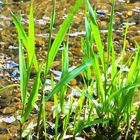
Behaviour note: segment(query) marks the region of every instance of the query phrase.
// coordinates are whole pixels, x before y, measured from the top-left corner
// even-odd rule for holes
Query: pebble
[[[3,133],[7,133],[8,132],[6,126],[1,126],[0,124],[0,132]]]
[[[0,134],[0,140],[11,140],[10,135],[8,134],[2,135],[4,134]]]
[[[49,101],[45,103],[45,110],[49,112],[51,112],[53,108],[54,104],[54,102],[50,101]]]
[[[77,82],[77,80],[76,79],[72,79],[70,82],[71,87],[72,86],[76,86]]]
[[[21,110],[22,108],[21,102],[17,102],[16,107],[17,109]]]
[[[127,14],[129,15],[127,16],[132,16],[133,15],[133,11],[131,10],[129,10]]]
[[[15,107],[5,107],[2,111],[3,114],[10,114],[15,112],[16,111]]]
[[[52,65],[52,68],[59,67],[61,67],[61,62],[59,61],[54,61]]]
[[[14,102],[20,102],[21,101],[20,98],[16,97],[14,97]]]
[[[107,29],[107,25],[108,26],[106,21],[100,21],[99,23],[100,29],[103,29],[101,30],[106,29]]]
[[[131,42],[135,43],[135,41],[138,43],[140,43],[140,36],[135,36],[130,39],[131,41]]]
[[[36,47],[44,47],[45,46],[45,42],[42,38],[36,37],[35,42],[36,40]]]

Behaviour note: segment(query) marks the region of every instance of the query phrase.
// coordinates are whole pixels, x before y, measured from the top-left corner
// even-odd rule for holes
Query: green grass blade
[[[86,0],[86,3],[89,11],[90,17],[94,25],[97,25],[95,14],[92,7],[89,2],[90,1]]]
[[[65,46],[64,44],[64,49],[62,53],[62,76],[61,74],[62,77],[68,73],[69,63],[68,50],[68,42]]]
[[[9,88],[11,88],[19,86],[19,84],[13,84],[9,85],[5,87],[0,88],[0,92],[1,94],[5,91],[9,90]]]
[[[103,68],[104,71],[105,67],[104,64],[105,66],[104,60],[104,56],[103,49],[104,51],[103,47],[100,35],[100,33],[99,29],[97,25],[93,24],[93,22],[90,22],[92,31],[93,32],[93,36],[97,47],[99,52],[100,57]]]
[[[28,66],[29,68],[32,63],[32,59],[36,69],[37,71],[37,62],[36,55],[34,55],[34,59],[33,60],[33,55],[31,55],[35,52],[32,52],[32,48],[31,50],[29,43],[29,39],[24,29],[21,24],[19,19],[11,12],[12,18],[13,16],[13,21],[20,37],[21,38],[26,49],[28,54]],[[32,19],[31,13],[32,15],[33,13],[32,9],[32,7],[30,11],[32,11],[30,14],[30,31],[31,29],[32,31],[31,26],[33,29],[32,25],[33,27],[33,23],[31,25],[32,20],[31,22]]]
[[[127,36],[129,25],[128,26],[128,22],[127,20],[126,25],[124,35],[123,47],[122,54],[122,59],[124,59],[125,51],[127,43]]]
[[[19,63],[20,77],[20,84],[21,98],[23,106],[23,109],[26,102],[27,94],[26,90],[27,92],[27,86],[26,86],[28,82],[27,79],[26,67],[25,62],[24,54],[21,42],[20,35],[18,35],[19,49]]]
[[[64,44],[64,49],[62,53],[62,72],[61,79],[66,75],[68,74],[69,63],[68,50],[68,42],[65,46]],[[65,85],[61,88],[60,92],[59,96],[60,94],[60,105],[62,113],[64,113],[65,108],[64,104],[64,100],[67,89],[67,85]]]
[[[63,77],[53,90],[51,92],[47,97],[46,95],[45,101],[47,101],[57,92],[61,89],[63,85],[68,83],[68,82],[79,74],[84,70],[88,67],[86,66],[90,66],[92,62],[91,59],[88,59],[87,61],[76,68]]]
[[[82,62],[86,61],[87,58],[90,58],[91,54],[91,48],[92,44],[91,37],[91,30],[90,25],[88,21],[87,17],[85,17],[85,23],[86,37],[85,36],[86,40],[84,40],[86,41],[82,40],[82,47],[84,55],[82,60],[84,61]],[[88,81],[91,79],[91,68],[89,67],[88,66],[84,73],[85,76]]]
[[[140,62],[139,64],[140,60],[140,48],[137,44],[138,50],[138,51],[131,65],[128,75],[127,82],[126,81],[127,85],[129,83],[133,83],[133,82],[137,77],[138,73],[139,75],[140,66]]]
[[[55,19],[55,14],[56,4],[56,0],[54,0],[54,3],[51,17],[50,26],[50,31],[48,45],[48,52],[51,46],[51,41],[53,28],[54,23]]]
[[[85,128],[90,127],[97,124],[105,123],[111,120],[110,118],[105,118],[103,119],[99,119],[92,121],[89,122],[84,124],[84,125],[80,127],[79,131],[83,130]]]
[[[30,9],[29,22],[28,37],[28,49],[29,51],[28,55],[29,59],[29,66],[32,65],[32,61],[33,59],[33,63],[37,71],[38,71],[38,65],[37,58],[35,52],[35,39],[34,24],[33,9],[33,3],[31,3]]]
[[[103,47],[102,42],[100,35],[100,31],[96,21],[95,12],[97,11],[93,11],[93,10],[88,0],[86,0],[86,4],[87,3],[90,16],[91,20],[89,19],[90,22],[89,22],[91,26],[91,29],[93,33],[93,37],[94,39],[99,52],[100,57],[103,68],[104,71],[105,69],[104,56],[103,49],[104,51]]]
[[[124,91],[126,91],[136,88],[140,86],[140,82],[136,82],[136,83],[126,85],[128,86],[123,87],[120,89],[112,93],[108,98],[105,103],[107,103],[109,105],[113,99],[114,98],[116,97]]]
[[[40,68],[37,74],[37,76],[34,83],[29,97],[28,102],[22,117],[20,121],[21,121],[22,125],[24,123],[30,114],[32,109],[33,108],[38,96],[38,92],[40,83],[40,80],[41,68]]]
[[[110,63],[109,62],[110,56],[110,52],[113,44],[111,43],[113,43],[112,39],[113,33],[112,35],[113,26],[114,12],[115,3],[114,0],[113,0],[112,4],[112,8],[111,12],[109,25],[108,30],[107,44],[107,55],[108,53],[107,58],[107,63]],[[108,65],[109,65],[110,64],[108,64]]]
[[[59,121],[59,117],[58,104],[58,97],[56,93],[54,96],[54,103],[55,111],[54,109],[55,113],[55,136],[54,136],[56,140],[58,136],[58,133]]]
[[[82,4],[82,0],[77,0],[77,1],[73,8],[71,12],[68,16],[64,21],[61,26],[59,31],[58,32],[54,41],[52,45],[48,54],[47,63],[46,71],[45,74],[48,73],[49,70],[51,66],[52,62],[53,62],[59,48],[62,42],[63,41],[67,31],[69,28],[73,18],[75,14],[81,5]]]
[[[90,56],[91,42],[92,44],[91,39],[91,30],[90,25],[88,21],[88,19],[89,18],[85,17],[85,23],[86,37],[86,45],[85,43],[86,47],[84,47],[84,53],[88,55],[89,56]],[[85,48],[86,48],[86,49],[85,50]]]
[[[66,132],[69,122],[70,124],[70,119],[72,110],[74,97],[72,96],[71,95],[70,100],[69,109],[67,114],[66,115],[63,125],[63,132]]]
[[[136,116],[136,127],[140,121],[140,106],[139,106]]]
[[[105,95],[102,79],[102,75],[100,71],[100,66],[96,55],[93,50],[91,54],[92,58],[92,66],[96,77],[96,81],[97,85],[96,83],[97,88],[97,92],[98,96],[101,100],[103,102],[105,99]]]
[[[28,46],[28,37],[26,33],[21,25],[19,20],[18,19],[14,14],[14,13],[11,12],[12,18],[13,16],[13,21],[20,36],[25,46]]]
[[[42,117],[44,130],[44,134],[45,140],[47,140],[47,131],[46,128],[47,130],[46,124],[47,126],[46,121],[46,117],[45,104],[44,98],[43,96],[42,108],[43,112],[42,110]]]

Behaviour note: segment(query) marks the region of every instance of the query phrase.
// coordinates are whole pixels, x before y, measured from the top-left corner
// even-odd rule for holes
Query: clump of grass
[[[88,97],[92,102],[92,108],[89,108],[89,110],[92,109],[92,113],[90,113],[90,118],[91,122],[87,120],[87,124],[85,119],[85,123],[84,126],[88,127],[97,124],[95,123],[103,123],[106,118],[107,122],[101,126],[105,129],[109,129],[114,128],[111,133],[113,138],[121,132],[124,127],[126,132],[125,139],[129,138],[127,133],[130,129],[132,115],[134,115],[135,108],[133,104],[134,102],[134,97],[136,94],[140,85],[139,79],[140,77],[139,73],[140,69],[139,58],[140,60],[140,46],[136,43],[137,50],[131,62],[132,63],[124,62],[124,57],[126,45],[125,40],[126,42],[126,37],[128,25],[124,34],[124,43],[120,57],[116,57],[115,47],[113,43],[112,35],[113,27],[113,22],[115,2],[112,2],[112,8],[108,30],[107,44],[106,48],[107,52],[104,49],[100,35],[99,27],[96,21],[96,10],[97,9],[93,10],[88,0],[86,0],[87,8],[87,12],[85,20],[86,38],[83,44],[83,50],[84,54],[83,61],[85,61],[85,59],[90,57],[92,60],[92,66],[86,69],[85,74],[87,80],[93,82],[88,82],[87,87],[88,87],[86,91],[91,96],[89,89],[92,89],[93,94],[97,95],[96,99],[92,99]],[[94,43],[98,49],[98,53],[95,53],[92,47]],[[91,76],[92,71],[95,76],[95,81]],[[104,53],[108,53],[107,54],[107,59],[105,59]],[[139,115],[139,109],[136,116]],[[100,121],[98,122],[97,117]],[[137,121],[139,122],[139,118]]]
[[[13,18],[16,28],[18,32],[19,48],[19,57],[20,79],[20,86],[21,94],[22,108],[22,112],[20,122],[21,128],[20,135],[20,139],[21,139],[26,135],[21,132],[23,132],[22,127],[25,122],[29,117],[33,108],[35,107],[36,103],[38,97],[39,89],[41,89],[41,96],[40,107],[37,109],[38,113],[37,129],[36,134],[37,139],[39,139],[39,130],[40,120],[43,120],[44,128],[45,133],[46,131],[46,125],[45,112],[44,105],[53,95],[55,98],[55,93],[57,92],[73,78],[83,71],[87,66],[91,64],[91,60],[89,59],[85,62],[70,72],[67,72],[67,68],[65,68],[65,64],[66,66],[68,62],[67,58],[64,62],[64,56],[63,59],[63,73],[62,77],[60,81],[46,97],[44,92],[46,77],[49,71],[54,60],[58,50],[60,46],[63,41],[68,29],[69,29],[70,25],[75,14],[80,6],[82,2],[81,0],[77,0],[72,10],[68,16],[64,21],[61,26],[53,43],[51,47],[50,44],[52,32],[52,29],[54,21],[55,13],[55,5],[52,14],[50,26],[50,34],[48,46],[49,47],[45,66],[44,70],[43,68],[43,64],[39,64],[37,60],[37,57],[35,51],[35,39],[34,28],[33,7],[33,0],[31,3],[29,20],[29,24],[28,35],[27,35],[22,26],[20,21],[20,17],[18,18],[12,13]],[[33,65],[35,67],[36,73],[36,77],[31,90],[29,94],[28,91],[28,85]],[[64,109],[64,104],[63,106],[64,99],[62,91],[61,92],[61,107],[63,111]],[[27,52],[27,59],[25,59],[24,55],[25,51],[22,47],[24,46]],[[66,57],[68,50],[68,49],[64,49],[64,54]],[[44,75],[43,79],[42,80],[40,76],[43,71]],[[57,126],[56,128],[56,133],[57,131]]]
[[[22,112],[20,122],[21,127],[20,136],[21,140],[25,134],[22,127],[31,114],[32,109],[36,107],[38,113],[38,117],[36,129],[36,138],[40,139],[40,127],[39,127],[41,120],[43,120],[44,134],[45,139],[48,139],[46,127],[45,104],[50,98],[54,97],[54,102],[55,134],[54,139],[58,139],[70,138],[83,137],[87,134],[89,138],[108,138],[105,133],[111,134],[109,138],[117,139],[121,131],[125,129],[125,139],[127,139],[130,128],[132,115],[136,115],[134,130],[134,140],[137,136],[137,126],[140,120],[140,106],[137,111],[134,105],[134,97],[140,85],[140,74],[139,76],[140,66],[139,62],[140,58],[140,46],[136,43],[137,50],[131,62],[124,62],[124,57],[126,45],[127,25],[124,35],[124,43],[120,57],[121,58],[116,57],[115,46],[114,47],[112,36],[115,2],[112,2],[112,10],[110,16],[110,20],[108,28],[108,33],[106,49],[108,51],[105,51],[100,34],[99,26],[96,21],[96,9],[93,10],[88,0],[86,0],[85,13],[85,24],[86,36],[82,39],[81,43],[83,51],[83,63],[70,72],[68,71],[69,65],[68,48],[68,44],[64,44],[64,48],[62,54],[62,73],[60,81],[55,86],[53,76],[51,80],[52,90],[48,95],[45,95],[44,89],[46,85],[45,83],[47,75],[56,56],[59,48],[69,28],[73,18],[78,9],[82,5],[82,0],[77,0],[72,10],[62,24],[54,41],[51,45],[52,28],[55,20],[55,3],[53,9],[50,26],[50,33],[48,47],[48,54],[45,61],[45,67],[43,67],[44,61],[41,65],[38,62],[35,50],[34,22],[33,15],[33,0],[30,9],[28,36],[24,30],[19,19],[13,14],[12,14],[14,22],[18,32],[19,50],[20,85],[22,106]],[[69,81],[81,73],[83,70],[83,79],[84,83],[82,89],[77,88],[76,90],[80,93],[80,97],[75,101],[73,94],[66,103],[65,99]],[[36,70],[36,75],[35,80],[29,93],[28,85],[33,65]],[[39,107],[37,107],[36,102],[38,98],[39,88],[41,92],[41,98]],[[61,122],[62,124],[62,132],[60,133],[58,129]],[[94,52],[93,45],[96,45],[98,52]],[[27,58],[24,57],[25,50],[23,49],[23,45],[27,52]],[[60,122],[60,116],[64,116],[62,121]],[[65,104],[69,104],[69,108],[66,108]],[[108,54],[106,59],[104,53]],[[43,77],[40,77],[41,73],[43,73]],[[61,110],[59,113],[59,103]],[[88,133],[92,132],[92,135],[88,134]],[[30,134],[27,132],[26,136]]]

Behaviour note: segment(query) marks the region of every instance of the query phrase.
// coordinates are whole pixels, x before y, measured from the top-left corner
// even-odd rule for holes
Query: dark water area
[[[15,28],[11,17],[10,10],[17,15],[20,11],[22,18],[22,24],[27,32],[28,26],[28,17],[29,13],[30,1],[22,2],[6,0],[4,1],[0,0],[0,88],[8,85],[14,83],[19,83],[18,57],[18,53],[17,32]],[[122,0],[116,1],[115,11],[113,36],[115,49],[118,57],[123,45],[123,40],[125,28],[128,20],[129,27],[128,31],[126,43],[127,43],[127,49],[126,60],[130,57],[136,49],[135,46],[135,41],[140,43],[140,2],[137,0],[130,0],[130,4]],[[17,133],[19,129],[18,121],[20,117],[19,115],[21,112],[20,95],[19,88],[17,87],[13,89],[6,91],[0,95],[0,140],[16,139]],[[48,40],[49,30],[50,17],[52,12],[53,2],[49,0],[35,0],[34,6],[35,14],[35,26],[36,46],[36,50],[39,61],[45,58],[47,53],[46,48]],[[75,16],[68,33],[66,37],[69,41],[69,48],[70,66],[74,67],[81,63],[82,54],[81,47],[81,37],[85,36],[84,21],[84,3]],[[101,0],[97,1],[91,0],[92,6],[96,4],[97,14],[97,21],[99,25],[101,33],[101,36],[105,47],[107,36],[107,30],[109,21],[109,17],[111,10],[111,3],[105,0]],[[75,2],[75,0],[61,0],[56,2],[56,18],[53,30],[53,40],[56,35],[59,28],[63,21],[67,16]],[[52,73],[59,79],[61,72],[59,71],[61,68],[60,56],[58,56],[53,64]],[[46,106],[46,110],[50,111],[50,109],[53,103],[49,102]],[[79,86],[80,84],[74,79],[71,84],[74,86]]]

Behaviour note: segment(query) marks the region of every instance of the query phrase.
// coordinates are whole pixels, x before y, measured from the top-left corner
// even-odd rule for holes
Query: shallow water
[[[22,19],[22,24],[27,31],[29,8],[30,2],[18,2],[8,1],[8,3],[5,1],[0,1],[0,87],[8,85],[12,83],[19,83],[18,56],[17,33],[13,24],[12,21],[9,9],[16,13],[21,9]],[[133,3],[129,4],[124,2],[120,0],[121,1],[116,3],[115,12],[114,26],[113,37],[115,45],[115,48],[118,54],[122,48],[123,44],[123,34],[128,19],[129,28],[127,38],[127,49],[128,53],[127,57],[129,57],[132,52],[135,51],[135,47],[134,40],[140,43],[140,2]],[[19,88],[17,86],[15,89],[7,91],[0,95],[0,137],[16,139],[16,134],[19,128],[17,119],[18,120],[21,109]],[[40,61],[46,57],[46,48],[48,39],[49,31],[49,25],[52,8],[52,2],[48,0],[36,0],[34,5],[35,9],[35,28],[36,40],[37,54]],[[78,12],[75,17],[71,27],[67,35],[65,41],[68,37],[69,41],[69,47],[70,67],[72,68],[76,66],[81,63],[82,53],[80,44],[81,42],[81,37],[85,35],[84,24],[84,8],[82,7]],[[97,3],[96,2],[97,11],[97,21],[100,27],[104,44],[106,44],[106,41],[108,22],[111,9],[111,4],[103,0]],[[61,24],[66,17],[75,1],[75,0],[63,0],[57,1],[56,12],[56,18],[53,31],[53,41]],[[57,82],[60,78],[61,74],[60,70],[61,68],[60,55],[56,58],[51,71],[55,76]],[[80,85],[79,81],[75,79],[71,85],[76,86]],[[49,103],[46,108],[54,106],[52,102]],[[14,125],[15,131],[12,132],[13,126],[10,125]],[[59,51],[61,52],[64,46],[62,46]],[[45,90],[51,90],[49,86]],[[94,6],[95,1],[91,0]],[[75,91],[76,95],[78,93]]]

